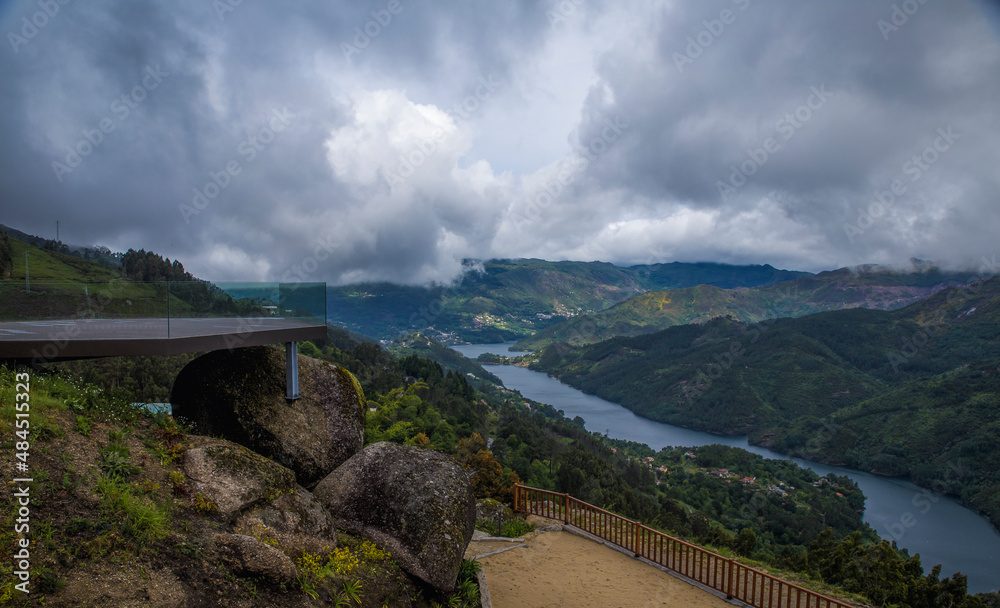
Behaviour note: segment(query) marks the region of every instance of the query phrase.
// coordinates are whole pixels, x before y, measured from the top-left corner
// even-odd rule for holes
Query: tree
[[[5,232],[0,231],[0,279],[5,280],[10,279],[13,268],[13,253],[9,238]]]
[[[456,449],[455,458],[472,472],[471,480],[476,498],[493,498],[510,504],[513,500],[513,485],[521,482],[516,472],[512,471],[505,473],[502,466],[496,459],[493,453],[487,449],[486,442],[477,432],[459,441]]]
[[[758,540],[756,534],[749,528],[745,528],[740,531],[735,540],[734,548],[740,556],[750,556],[756,548]]]

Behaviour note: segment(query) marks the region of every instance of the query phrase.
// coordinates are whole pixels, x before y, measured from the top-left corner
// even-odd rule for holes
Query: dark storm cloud
[[[816,268],[869,261],[895,263],[914,255],[958,263],[989,255],[996,232],[997,153],[998,29],[979,3],[926,1],[818,3],[748,0],[674,3],[520,2],[507,3],[393,1],[231,5],[214,3],[68,3],[27,38],[21,21],[40,11],[37,2],[14,2],[2,23],[8,46],[0,53],[1,223],[48,236],[59,219],[67,242],[152,249],[185,262],[195,273],[215,279],[448,280],[463,257],[532,256],[635,262],[707,259]],[[861,228],[859,216],[896,179],[907,187],[889,209]],[[746,183],[720,192],[744,163],[756,159]],[[939,128],[959,136],[941,145]]]
[[[996,136],[994,101],[1000,91],[996,42],[973,3],[893,2],[795,3],[740,0],[685,4],[667,8],[650,32],[653,60],[636,65],[631,48],[607,55],[601,66],[602,85],[614,93],[612,104],[593,94],[587,103],[590,115],[627,114],[640,136],[631,138],[602,170],[606,184],[613,183],[667,203],[679,201],[690,209],[711,209],[727,215],[756,206],[762,196],[779,192],[780,211],[827,244],[829,258],[837,264],[859,262],[888,249],[881,262],[900,261],[926,247],[924,254],[956,262],[973,244],[986,254],[997,228],[985,159],[997,160],[989,142]],[[858,225],[858,208],[866,210],[877,192],[898,178],[908,190],[873,227],[848,235],[843,224]],[[984,225],[961,241],[940,238],[954,216],[978,216]],[[960,137],[927,153],[935,162],[922,171],[906,163],[935,144],[939,128],[949,129]],[[582,131],[587,138],[599,129],[585,118]]]

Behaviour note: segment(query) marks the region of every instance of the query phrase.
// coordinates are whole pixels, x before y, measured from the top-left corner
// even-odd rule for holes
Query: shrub
[[[219,511],[219,506],[199,492],[193,499],[193,506],[197,512],[208,515]]]
[[[74,430],[84,436],[89,437],[92,424],[88,417],[81,415],[77,415],[74,426]]]

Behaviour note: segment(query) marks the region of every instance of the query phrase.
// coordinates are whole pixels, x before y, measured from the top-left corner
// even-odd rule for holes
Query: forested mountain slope
[[[581,389],[619,403],[650,419],[721,433],[750,433],[752,441],[809,457],[888,474],[909,476],[926,486],[947,475],[948,465],[960,457],[967,471],[945,488],[1000,521],[1000,466],[981,450],[1000,441],[1000,278],[996,277],[945,291],[896,312],[856,309],[750,324],[723,317],[701,325],[685,325],[638,337],[613,339],[576,349],[557,344],[542,351],[534,366]]]
[[[757,322],[778,317],[798,317],[823,311],[856,308],[892,310],[914,303],[948,286],[966,284],[978,278],[973,272],[945,272],[933,267],[912,273],[868,266],[823,272],[775,284],[745,288],[723,289],[705,285],[640,294],[605,310],[575,317],[548,327],[521,341],[514,347],[520,350],[536,350],[557,342],[580,346],[619,336],[636,336],[661,330],[671,326],[703,322],[716,317],[728,315],[741,322]]]
[[[405,286],[382,283],[359,284],[328,288],[328,309],[330,321],[362,334],[382,339],[434,327],[440,337],[451,334],[465,340],[485,342],[507,340],[526,336],[559,320],[580,314],[599,311],[645,291],[688,287],[704,284],[726,289],[770,284],[802,276],[809,273],[779,270],[769,266],[736,266],[712,263],[675,263],[621,267],[602,262],[552,262],[534,259],[493,260],[482,263],[467,262],[465,272],[456,284],[449,286]]]

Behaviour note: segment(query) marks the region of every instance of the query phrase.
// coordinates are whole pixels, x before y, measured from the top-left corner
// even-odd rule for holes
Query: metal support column
[[[286,345],[286,400],[296,400],[300,398],[298,390],[298,373],[297,350],[297,342],[288,342]]]

